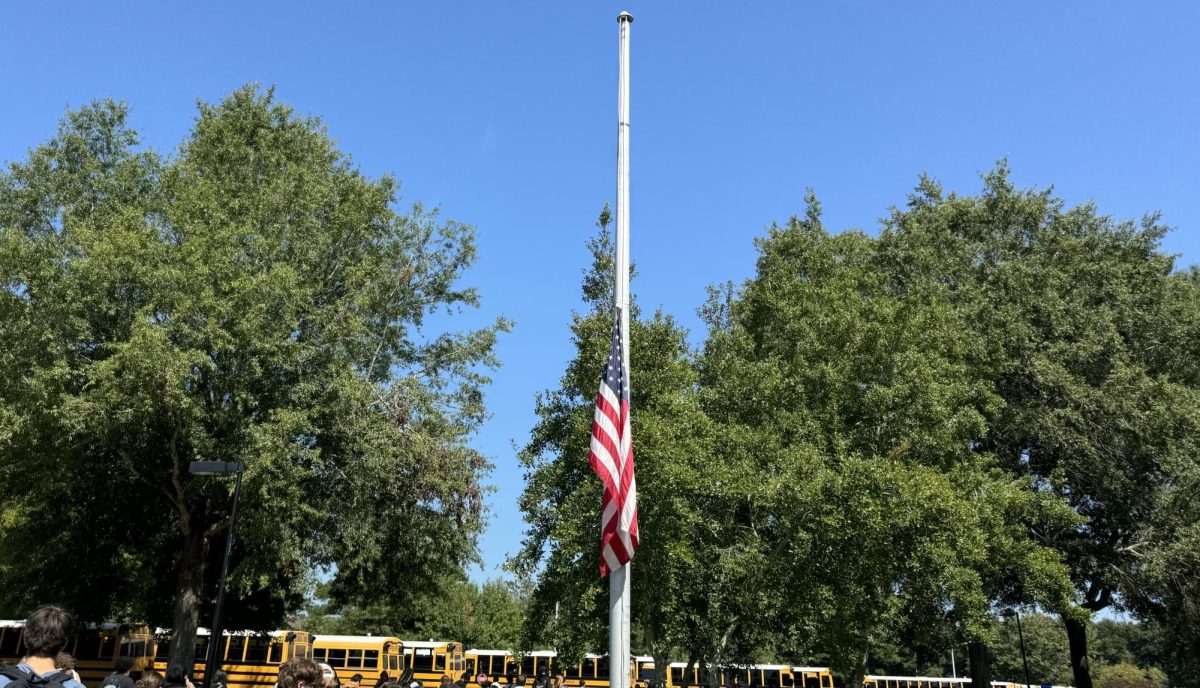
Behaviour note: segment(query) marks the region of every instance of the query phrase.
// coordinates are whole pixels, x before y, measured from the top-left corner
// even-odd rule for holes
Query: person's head
[[[74,671],[76,664],[75,658],[71,654],[61,651],[55,654],[55,668],[61,671],[69,672]]]
[[[56,605],[45,604],[36,608],[27,619],[24,630],[24,640],[28,655],[47,658],[53,658],[68,645],[74,630],[74,620],[71,614],[63,608]]]
[[[169,686],[179,686],[186,685],[187,678],[187,674],[182,664],[175,663],[168,666],[166,671],[165,680],[165,684]]]
[[[385,682],[390,678],[389,674],[387,670],[385,670],[381,672],[380,679],[381,681]]]
[[[161,688],[163,684],[163,676],[159,673],[151,669],[143,672],[141,676],[135,684],[135,688]]]
[[[439,688],[445,688],[453,684],[453,682],[449,676],[443,673],[439,680]]]
[[[323,678],[321,666],[315,661],[310,658],[293,657],[280,665],[277,682],[279,688],[317,688],[321,685]]]
[[[354,673],[350,678],[349,683],[355,686],[359,686],[362,682],[363,676],[361,673]]]
[[[319,666],[321,673],[322,681],[322,685],[328,688],[337,684],[336,674],[331,666],[326,663],[320,663]]]
[[[128,674],[134,664],[132,659],[127,657],[119,657],[114,663],[113,667],[114,673],[121,674]]]
[[[514,685],[524,687],[527,681],[527,677],[522,673],[520,673],[515,676]]]
[[[213,674],[213,685],[228,686],[228,674],[223,670],[217,669]]]
[[[489,678],[486,673],[481,673],[477,675],[476,680],[477,684],[481,686],[486,686],[490,684]]]

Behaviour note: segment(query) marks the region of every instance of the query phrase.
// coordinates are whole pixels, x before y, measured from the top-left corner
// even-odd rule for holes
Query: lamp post
[[[1014,609],[1009,611],[1015,617],[1017,625],[1022,658],[1026,683],[1026,688],[1031,688],[1029,668],[1019,611]]]
[[[219,669],[222,658],[221,643],[223,631],[221,623],[229,564],[234,540],[234,532],[241,481],[245,468],[244,462],[209,461],[193,461],[188,468],[191,475],[223,475],[236,474],[235,489],[233,495],[230,520],[212,625],[203,684],[203,688],[211,688],[213,675]]]

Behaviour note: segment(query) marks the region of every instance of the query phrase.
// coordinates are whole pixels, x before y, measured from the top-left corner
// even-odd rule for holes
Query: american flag
[[[637,496],[630,428],[630,405],[620,332],[621,314],[618,308],[610,353],[599,387],[593,424],[589,460],[591,466],[603,483],[601,531],[602,535],[600,565],[601,576],[605,576],[627,563],[632,557],[638,545]]]

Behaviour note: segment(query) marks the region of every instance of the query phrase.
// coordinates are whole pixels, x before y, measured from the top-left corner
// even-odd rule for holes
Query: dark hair
[[[364,676],[360,673],[354,673],[349,679],[357,683],[362,681],[363,677]]]
[[[309,688],[314,688],[322,683],[322,670],[316,661],[309,658],[293,657],[280,665],[278,673],[278,688],[297,688],[302,681]]]
[[[141,676],[135,684],[134,688],[161,688],[163,684],[163,676],[152,668],[143,672]]]
[[[114,663],[113,668],[116,673],[124,673],[132,669],[134,663],[133,660],[127,657],[119,657]]]
[[[35,609],[26,620],[24,631],[24,640],[29,656],[53,657],[68,645],[74,629],[74,618],[65,608],[56,605],[44,604]]]
[[[213,674],[213,683],[221,685],[227,685],[228,681],[228,677],[227,673],[223,670],[217,669]]]
[[[186,674],[183,666],[177,663],[168,665],[165,677],[165,684],[169,686],[175,686],[186,685]]]
[[[59,651],[55,656],[55,668],[61,671],[73,671],[76,666],[76,660],[72,655],[64,651]]]

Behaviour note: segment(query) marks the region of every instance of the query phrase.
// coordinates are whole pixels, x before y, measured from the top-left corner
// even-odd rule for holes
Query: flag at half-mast
[[[617,309],[609,357],[599,387],[593,424],[589,463],[604,485],[602,503],[600,572],[604,576],[629,562],[638,546],[637,495],[630,427],[630,406],[627,370],[624,364],[620,309]]]

